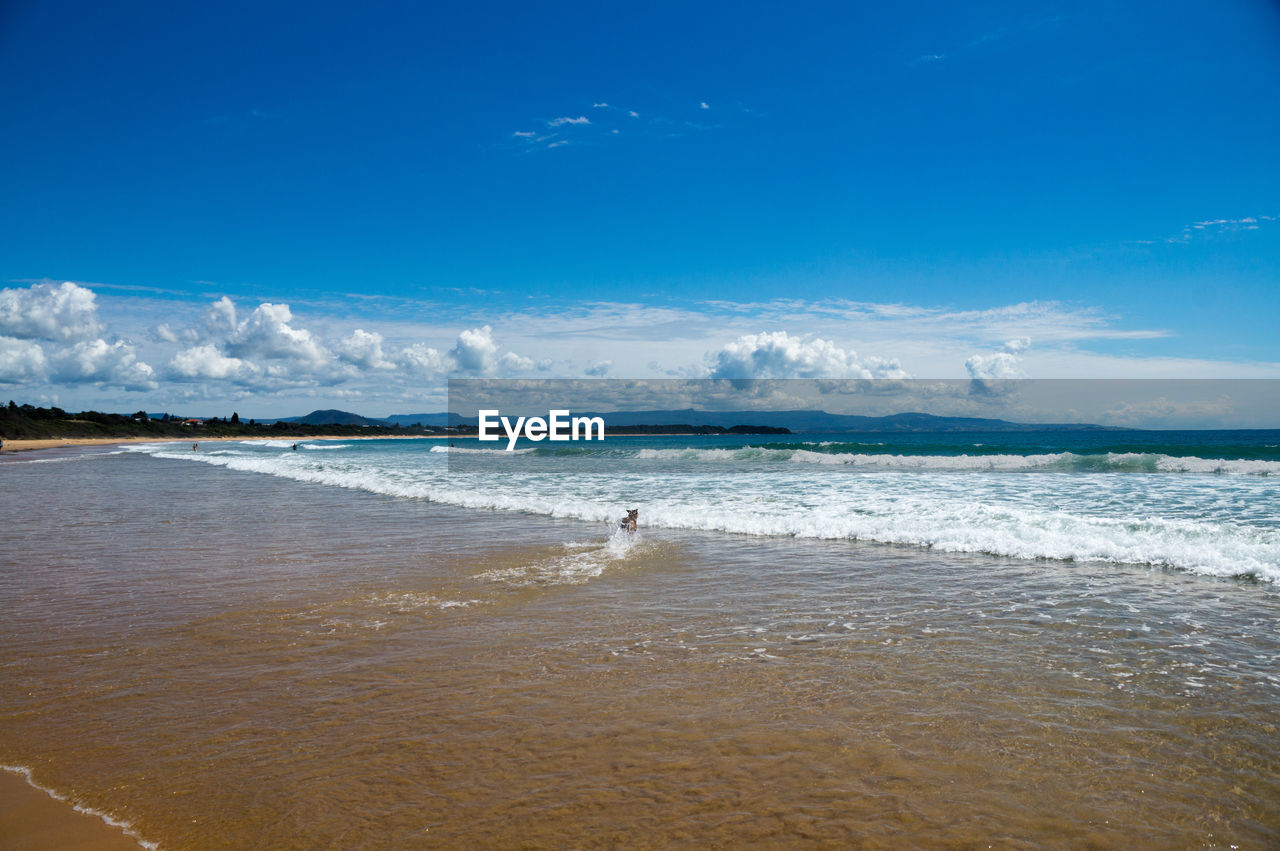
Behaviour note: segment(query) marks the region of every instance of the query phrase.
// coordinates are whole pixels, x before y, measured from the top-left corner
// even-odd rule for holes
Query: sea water
[[[606,522],[637,506],[648,528],[711,530],[739,534],[872,541],[941,550],[1034,558],[1158,565],[1211,575],[1280,579],[1280,431],[1229,432],[1065,432],[749,437],[616,437],[599,444],[549,445],[523,441],[511,452],[475,440],[302,442],[294,453],[290,441],[209,444],[198,454],[184,446],[148,445],[136,448],[161,458],[223,465],[229,468],[460,506]]]
[[[0,466],[0,600],[0,763],[159,847],[523,847],[1048,845],[1273,847],[1280,837],[1280,603],[1278,590],[1276,432],[867,435],[613,438],[591,449],[521,444],[517,453],[489,452],[469,440],[301,441],[151,445],[124,451],[17,457]],[[618,532],[617,518],[639,507],[639,534]]]

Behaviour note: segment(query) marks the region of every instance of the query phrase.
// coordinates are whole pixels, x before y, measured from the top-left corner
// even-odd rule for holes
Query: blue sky
[[[1280,377],[1275,329],[1280,318],[1280,4],[1240,3],[773,3],[345,4],[5,3],[0,10],[0,395],[73,407],[218,411],[231,404],[265,417],[332,405],[377,414],[434,409],[448,375],[662,377],[668,375],[1150,377]]]

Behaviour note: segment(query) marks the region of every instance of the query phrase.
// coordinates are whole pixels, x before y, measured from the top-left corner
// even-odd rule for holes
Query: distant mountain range
[[[935,416],[923,413],[903,413],[886,416],[841,415],[818,411],[701,411],[693,409],[575,413],[575,416],[602,416],[609,426],[652,425],[731,426],[744,425],[780,427],[803,433],[866,432],[982,432],[999,431],[1094,431],[1115,430],[1111,427],[1088,424],[1026,424],[997,419]],[[314,411],[302,417],[283,418],[282,421],[314,425],[330,424],[385,426],[415,426],[476,425],[476,419],[443,412],[392,415],[381,419],[364,417],[354,413],[330,409]]]

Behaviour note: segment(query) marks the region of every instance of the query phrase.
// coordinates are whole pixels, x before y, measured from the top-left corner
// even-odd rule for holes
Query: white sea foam
[[[433,446],[429,451],[433,453],[458,454],[491,455],[505,456],[527,454],[535,452],[536,448],[528,448],[508,450],[502,449],[473,448],[449,446]]]
[[[1159,565],[1220,576],[1249,576],[1280,582],[1280,530],[1275,521],[1275,493],[1269,479],[1252,477],[1182,476],[1143,471],[1121,476],[1081,475],[1070,470],[1028,477],[986,466],[959,477],[936,467],[852,470],[842,476],[789,464],[734,470],[729,476],[697,467],[702,455],[671,470],[633,463],[601,476],[598,467],[559,468],[552,474],[536,475],[519,466],[451,473],[438,454],[430,464],[422,453],[370,458],[354,463],[259,454],[230,456],[162,451],[144,446],[138,449],[163,458],[192,461],[395,496],[425,499],[468,508],[513,511],[589,521],[615,522],[625,506],[641,504],[643,526],[729,532],[738,534],[875,541],[959,553],[985,553],[1022,558]],[[614,554],[567,546],[565,554],[525,569],[524,581],[570,581],[599,574]],[[676,453],[677,460],[690,460],[687,452],[732,452],[736,450],[645,450]],[[981,460],[1017,458],[1024,456],[983,456]]]
[[[683,449],[640,449],[634,455],[639,460],[730,462],[789,462],[885,469],[957,471],[996,471],[1086,469],[1100,471],[1137,471],[1144,470],[1175,473],[1202,473],[1263,476],[1280,476],[1280,461],[1241,459],[1210,459],[1142,453],[1109,453],[1105,455],[1084,455],[1068,452],[1025,455],[1013,454],[970,455],[914,455],[818,452],[804,448],[791,449],[748,447],[739,448]]]
[[[639,534],[616,529],[602,546],[598,543],[589,547],[567,544],[565,553],[515,567],[483,571],[474,578],[518,586],[541,585],[582,584],[600,575],[613,563],[629,556],[642,539]]]
[[[0,765],[0,769],[21,775],[29,785],[56,800],[70,804],[74,811],[97,818],[110,826],[118,829],[137,842],[140,847],[154,851],[158,851],[159,845],[144,838],[135,830],[130,822],[118,819],[111,815],[95,808],[89,807],[72,800],[65,795],[34,780],[31,768],[24,766]]]
[[[306,450],[337,450],[350,448],[351,444],[299,444],[299,448]]]
[[[390,609],[397,612],[404,613],[419,611],[425,609],[443,609],[464,608],[478,604],[479,600],[456,600],[442,599],[431,594],[412,592],[390,592],[371,596],[365,600],[368,604]]]

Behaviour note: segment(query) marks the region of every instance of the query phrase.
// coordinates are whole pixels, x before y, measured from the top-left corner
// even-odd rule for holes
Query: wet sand
[[[225,441],[264,441],[287,440],[302,442],[313,440],[361,440],[384,439],[447,439],[449,435],[379,436],[375,437],[332,435],[315,435],[303,437],[288,436],[274,437],[263,436],[177,437],[121,437],[97,438],[15,439],[3,439],[3,453],[83,446],[102,446],[144,443],[211,443]]]
[[[514,513],[482,512],[125,453],[7,466],[0,501],[0,597],[10,604],[0,628],[0,763],[39,766],[40,781],[120,819],[165,848],[275,847],[1201,847],[1273,848],[1280,839],[1280,752],[1276,744],[1280,603],[1270,586],[1156,570],[934,553],[903,547],[646,530],[634,546],[611,554],[602,527]]]
[[[139,843],[124,834],[120,828],[111,826],[97,816],[76,811],[71,803],[56,799],[44,791],[31,786],[21,774],[0,769],[0,847],[8,851],[130,851],[138,851]]]

